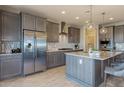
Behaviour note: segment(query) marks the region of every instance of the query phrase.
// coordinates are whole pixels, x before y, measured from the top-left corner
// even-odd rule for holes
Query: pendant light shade
[[[102,34],[106,34],[107,33],[107,29],[104,27],[103,26],[100,30],[101,35]]]
[[[100,30],[101,35],[102,34],[106,34],[107,33],[107,29],[103,26],[104,22],[105,11],[104,13],[103,11],[102,16],[103,14],[103,19],[102,28]]]
[[[95,30],[95,25],[93,24],[92,17],[92,5],[90,5],[90,20],[88,24],[87,25],[87,29],[88,31],[92,31]]]

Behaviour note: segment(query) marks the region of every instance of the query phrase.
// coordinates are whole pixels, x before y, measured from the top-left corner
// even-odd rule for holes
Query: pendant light
[[[101,35],[102,34],[106,34],[107,33],[107,29],[103,26],[104,22],[105,12],[102,13],[103,19],[102,28],[100,30]]]
[[[94,26],[92,18],[93,18],[92,15],[92,5],[90,5],[90,12],[89,10],[90,16],[90,20],[88,24],[87,25],[87,30],[91,31],[94,30],[95,30],[95,26]]]

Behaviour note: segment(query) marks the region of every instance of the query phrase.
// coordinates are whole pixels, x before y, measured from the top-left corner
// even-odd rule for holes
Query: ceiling
[[[86,11],[88,11],[90,7],[89,5],[11,5],[7,6],[0,6],[3,9],[7,9],[12,11],[16,11],[20,12],[21,11],[28,12],[32,14],[39,15],[58,22],[63,21],[64,21],[69,24],[81,26],[87,23],[86,22],[88,19],[89,21],[89,13],[86,13]],[[104,12],[106,13],[105,18],[105,23],[111,23],[115,22],[122,21],[124,20],[124,5],[94,5],[92,6],[93,8],[93,22],[96,24],[101,24],[102,22],[102,17],[101,13]],[[61,11],[64,11],[62,10],[66,11],[66,14],[61,14]],[[76,21],[75,17],[78,17],[76,16],[81,17],[77,20]],[[113,20],[109,20],[110,17],[112,17],[115,19]]]

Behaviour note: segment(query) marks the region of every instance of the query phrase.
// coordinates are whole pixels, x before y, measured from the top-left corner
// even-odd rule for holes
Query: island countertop
[[[99,50],[100,54],[99,56],[93,55],[92,56],[87,53],[83,52],[84,51],[80,51],[78,52],[74,52],[64,53],[67,55],[77,56],[80,57],[84,57],[92,59],[100,60],[104,60],[108,59],[112,57],[114,57],[123,53],[124,52],[116,52],[104,51],[100,51]]]

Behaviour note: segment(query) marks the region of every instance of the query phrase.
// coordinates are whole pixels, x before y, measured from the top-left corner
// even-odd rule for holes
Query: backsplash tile
[[[77,43],[68,43],[68,37],[66,36],[62,36],[64,37],[59,36],[59,42],[55,43],[48,43],[47,46],[48,50],[52,49],[65,48],[74,48],[74,45]]]
[[[13,49],[20,48],[20,42],[2,42],[1,45],[1,51],[0,52],[3,53],[11,53],[12,48]]]
[[[117,43],[115,44],[116,50],[120,50],[124,51],[124,43]]]

